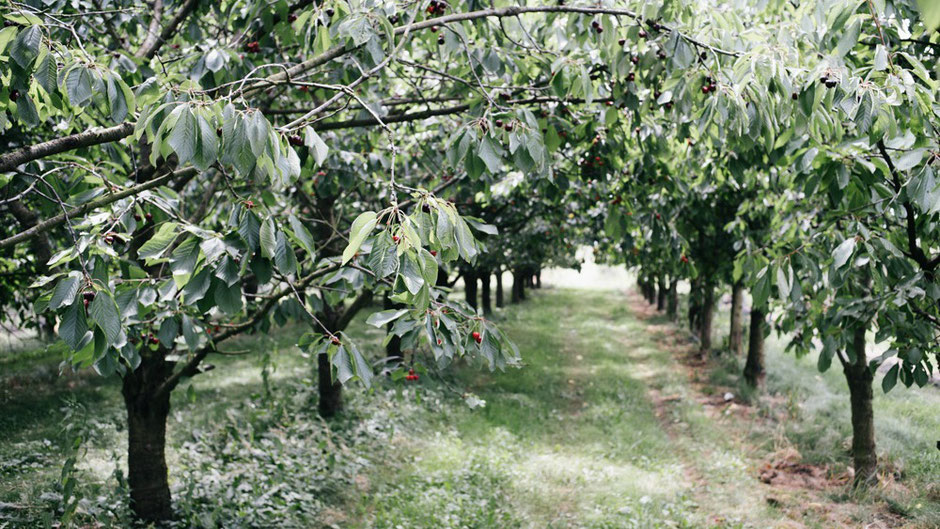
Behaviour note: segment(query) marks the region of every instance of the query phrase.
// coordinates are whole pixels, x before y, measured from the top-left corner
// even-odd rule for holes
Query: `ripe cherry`
[[[321,170],[317,172],[317,176],[322,177],[326,176],[326,172],[322,170]]]
[[[437,345],[441,346],[443,342],[442,339],[438,338],[437,341]]]
[[[618,44],[621,46],[625,45],[626,39],[621,38],[621,39],[618,40]]]
[[[223,129],[220,127],[219,126],[216,130],[216,133],[218,137],[222,137],[223,133]]]
[[[639,58],[637,55],[633,55],[632,57],[631,55],[631,62],[634,64],[638,64],[639,60]]]
[[[250,199],[244,201],[244,206],[248,209],[252,209],[254,206],[254,202]]]
[[[644,39],[648,37],[648,33],[644,30],[641,29],[638,34],[640,38],[644,38]]]
[[[16,102],[18,98],[20,94],[19,95],[19,91],[14,89],[10,92],[9,97],[10,101]]]
[[[400,239],[400,237],[396,235],[393,235],[392,238],[393,242],[398,243]]]
[[[109,245],[113,244],[114,240],[114,236],[110,233],[104,236],[104,242]]]
[[[298,135],[292,135],[288,137],[288,141],[291,145],[298,146],[302,146],[303,144],[303,139]]]
[[[133,217],[136,222],[140,222],[142,219],[142,217],[138,214],[135,213],[133,216]]]
[[[331,343],[334,345],[340,345],[341,343],[338,337],[336,336],[332,336],[331,339]]]
[[[701,90],[703,94],[708,94],[710,90],[709,85],[705,85],[701,87]]]
[[[689,260],[686,255],[682,255],[680,258],[680,261],[687,264],[689,261]]]
[[[325,12],[328,17],[331,18],[333,17],[335,12],[334,9],[330,8],[328,8]]]
[[[634,82],[635,80],[635,74],[634,72],[630,72],[627,76],[627,78],[626,78],[628,82]]]
[[[174,49],[179,49],[180,47],[180,45],[175,43],[170,46]]]
[[[432,26],[431,25],[430,30],[432,33],[436,33],[437,32],[439,28],[436,26]]]
[[[430,252],[429,252],[431,255],[436,257],[437,255],[437,251],[435,250],[430,250]]]
[[[494,125],[498,128],[502,128],[504,123],[503,122],[501,119],[497,119],[494,121]]]
[[[480,333],[476,331],[473,331],[471,335],[472,337],[478,344],[482,342],[482,337]]]
[[[445,39],[443,35],[440,35],[437,40],[438,45],[444,45],[445,43]]]
[[[145,219],[149,222],[153,220],[153,215],[149,212],[145,214]]]
[[[798,100],[799,96],[800,95],[796,92],[793,92],[791,95],[791,99],[794,100]]]
[[[288,22],[291,23],[295,22],[297,19],[297,15],[292,13],[288,15]]]
[[[151,333],[148,337],[149,337],[149,339],[150,343],[155,345],[160,343],[160,342],[159,338],[158,338]]]

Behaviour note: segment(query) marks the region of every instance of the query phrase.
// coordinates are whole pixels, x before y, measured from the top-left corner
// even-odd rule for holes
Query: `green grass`
[[[303,328],[293,327],[232,343],[230,351],[267,352],[267,374],[262,377],[263,353],[211,359],[218,367],[175,393],[169,426],[171,479],[182,527],[499,528],[690,528],[787,527],[792,519],[806,527],[861,526],[892,513],[892,526],[933,527],[940,523],[936,442],[938,391],[897,390],[876,400],[878,440],[883,460],[899,477],[892,485],[858,497],[839,487],[824,491],[778,491],[758,481],[760,464],[781,447],[795,447],[808,462],[844,468],[849,462],[844,446],[849,431],[847,398],[840,372],[817,374],[814,361],[781,354],[779,342],[769,341],[767,394],[752,395],[754,418],[709,415],[681,362],[684,337],[658,315],[644,321],[631,312],[631,300],[622,291],[543,289],[524,304],[501,310],[495,318],[520,347],[526,367],[493,373],[463,364],[413,384],[381,378],[371,393],[355,385],[347,391],[347,412],[328,424],[317,418],[312,362],[292,346]],[[0,528],[38,526],[58,505],[55,486],[70,438],[62,432],[62,421],[87,434],[78,468],[81,520],[126,526],[121,474],[125,436],[117,381],[83,373],[51,380],[17,371],[18,385],[4,384],[0,410]],[[722,356],[701,371],[697,378],[739,394],[739,361]],[[363,350],[380,351],[381,333],[363,324],[364,314],[349,329]],[[472,409],[460,396],[469,392],[487,403]],[[54,365],[58,359],[47,354],[32,358],[37,363]],[[719,336],[727,318],[716,319]]]

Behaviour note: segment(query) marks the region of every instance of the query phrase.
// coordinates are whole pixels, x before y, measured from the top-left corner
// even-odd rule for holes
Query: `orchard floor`
[[[767,393],[751,395],[738,389],[739,360],[720,355],[704,365],[691,360],[688,336],[624,288],[628,279],[607,274],[607,282],[585,283],[589,289],[571,290],[548,286],[494,316],[520,347],[526,367],[493,373],[471,366],[423,376],[417,385],[385,381],[369,394],[356,387],[349,389],[347,412],[327,425],[316,417],[309,362],[292,347],[296,331],[242,341],[236,349],[268,351],[265,369],[254,356],[222,360],[218,369],[196,379],[191,390],[176,394],[170,426],[170,471],[183,527],[500,528],[703,528],[894,527],[931,528],[940,526],[940,454],[934,446],[940,433],[940,391],[895,389],[893,393],[877,397],[878,439],[884,465],[883,485],[865,494],[850,492],[847,482],[848,403],[840,373],[816,374],[813,360],[783,355],[779,342],[769,342]],[[62,409],[71,410],[65,423],[86,433],[77,474],[80,521],[122,526],[120,465],[124,439],[116,384],[80,374],[56,382],[20,373],[16,388],[6,378],[0,407],[0,528],[41,525],[41,516],[62,504],[61,491],[55,488],[70,436],[61,432]],[[381,336],[358,321],[351,330],[360,342],[377,344]],[[546,283],[569,284],[570,274],[546,274]],[[472,409],[460,395],[468,392],[487,403]]]

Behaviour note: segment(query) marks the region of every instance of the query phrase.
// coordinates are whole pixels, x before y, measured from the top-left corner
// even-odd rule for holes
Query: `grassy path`
[[[811,359],[798,360],[780,353],[776,342],[768,349],[768,395],[742,399],[736,386],[736,358],[690,365],[686,337],[632,294],[608,289],[571,290],[548,288],[534,293],[531,301],[501,311],[495,318],[521,349],[526,368],[494,373],[468,365],[410,384],[380,381],[373,393],[354,386],[347,391],[348,411],[327,425],[317,417],[311,361],[294,348],[300,327],[240,340],[237,349],[266,351],[271,364],[263,377],[259,355],[220,358],[220,366],[174,395],[168,454],[174,498],[184,527],[269,527],[381,529],[848,528],[934,528],[940,519],[940,460],[932,446],[940,429],[938,392],[897,392],[876,398],[878,442],[885,452],[886,485],[869,496],[852,497],[844,486],[847,400],[838,373],[816,374]],[[26,385],[3,387],[0,410],[0,527],[43,527],[40,519],[57,505],[55,486],[68,442],[61,434],[64,407],[79,410],[66,423],[80,422],[88,430],[77,473],[83,521],[93,519],[107,527],[126,527],[120,479],[125,433],[116,382],[82,374],[56,380],[16,378]],[[349,330],[364,350],[379,351],[382,335],[359,319]],[[472,409],[453,393],[472,392],[487,405]]]
[[[447,406],[392,439],[392,463],[371,474],[369,489],[350,501],[358,527],[395,528],[467,527],[582,528],[894,527],[930,527],[918,522],[905,521],[868,503],[846,501],[838,477],[806,464],[779,472],[814,473],[816,480],[761,482],[767,456],[785,444],[754,408],[700,383],[711,376],[708,368],[683,363],[688,345],[682,335],[633,295],[609,290],[544,290],[522,308],[509,309],[502,322],[520,346],[527,367],[503,373],[464,374],[458,381],[486,400],[486,407],[475,411]]]

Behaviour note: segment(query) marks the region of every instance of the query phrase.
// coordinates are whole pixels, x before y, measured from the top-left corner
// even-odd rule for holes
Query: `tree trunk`
[[[853,331],[852,349],[856,359],[851,362],[843,360],[843,367],[850,391],[852,429],[853,427],[852,453],[855,475],[854,482],[855,486],[863,486],[877,480],[877,459],[873,415],[873,375],[867,361],[865,347],[866,325],[861,325]]]
[[[731,354],[738,357],[742,352],[743,338],[743,286],[742,282],[735,282],[732,287],[732,301],[729,339],[729,343]]]
[[[701,305],[700,301],[701,295],[701,282],[697,280],[692,281],[688,299],[688,315],[687,313],[689,329],[693,333],[698,334],[700,327],[700,313]]]
[[[318,366],[318,380],[319,398],[318,409],[321,416],[325,418],[330,418],[336,415],[343,408],[342,395],[342,384],[333,380],[331,363],[328,354],[324,353],[320,353],[317,358]]]
[[[665,280],[661,275],[658,280],[658,285],[657,300],[656,302],[658,311],[662,311],[665,309],[666,295]]]
[[[497,269],[495,273],[496,283],[495,303],[497,308],[504,308],[504,297],[502,275],[502,269]]]
[[[712,332],[715,304],[715,287],[707,282],[704,286],[704,291],[702,297],[702,304],[700,336],[700,355],[704,357],[712,350]]]
[[[746,383],[753,387],[758,387],[763,385],[765,376],[764,353],[764,343],[765,315],[763,311],[752,307],[750,317],[748,349],[746,363],[744,369],[744,376]]]
[[[512,273],[513,279],[512,292],[511,303],[518,303],[525,300],[524,273],[520,270],[514,270]]]
[[[475,309],[478,307],[478,292],[477,273],[471,269],[467,269],[463,274],[465,289],[465,297],[468,304]]]
[[[534,285],[535,288],[540,289],[542,288],[541,275],[541,269],[537,269],[534,275],[535,284]]]
[[[667,300],[667,315],[671,321],[676,321],[678,317],[678,302],[677,285],[678,281],[674,278],[669,281]]]
[[[333,379],[331,362],[328,353],[317,354],[318,390],[319,397],[318,410],[321,416],[325,418],[332,418],[343,408],[342,395],[342,385]],[[331,332],[335,333],[341,330],[337,328],[339,314],[337,310],[327,306],[317,315],[322,325]]]
[[[403,356],[401,350],[401,337],[393,334],[386,345],[386,351],[387,365],[390,367],[395,367],[403,361]],[[392,302],[388,295],[385,295],[383,299],[383,308],[386,310],[396,309],[405,307],[401,304]],[[386,325],[387,332],[390,332],[394,326],[393,322]]]
[[[172,372],[172,364],[165,361],[162,354],[147,354],[136,371],[125,375],[122,387],[128,422],[128,481],[131,499],[131,509],[137,519],[147,522],[160,522],[172,519],[173,515],[168,480],[168,470],[165,457],[166,441],[166,423],[170,408],[170,391],[161,393],[156,391]]]
[[[492,314],[491,293],[491,274],[489,270],[485,270],[480,272],[479,276],[481,284],[481,303],[484,316],[488,316]]]

